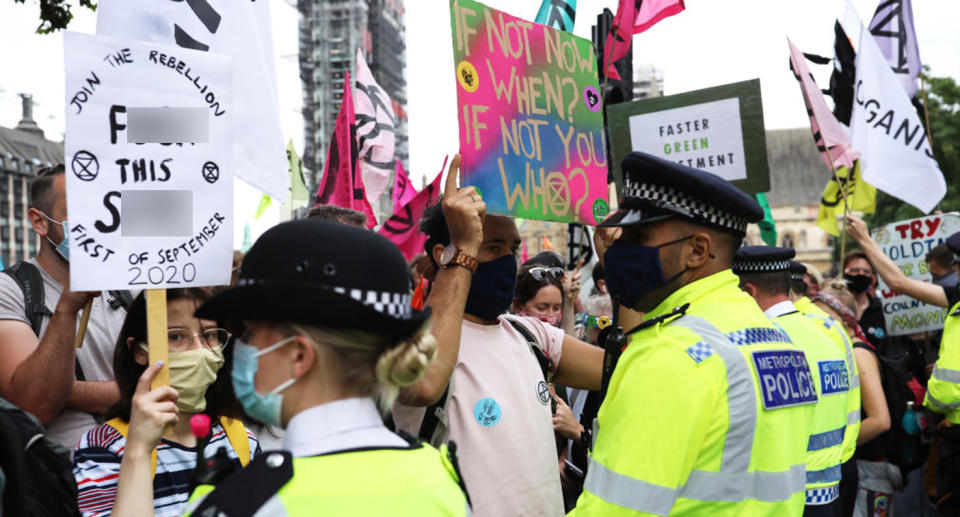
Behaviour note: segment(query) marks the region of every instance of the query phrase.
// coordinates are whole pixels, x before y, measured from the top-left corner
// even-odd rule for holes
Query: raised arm
[[[443,394],[446,389],[458,358],[461,328],[467,296],[471,285],[472,273],[466,268],[457,266],[439,269],[434,279],[426,306],[431,306],[433,323],[432,332],[438,342],[437,354],[420,381],[401,390],[398,400],[404,404],[414,406],[428,406],[436,402]],[[470,256],[477,257],[483,236],[482,220],[486,209],[484,201],[475,201],[471,195],[473,188],[457,188],[457,177],[459,173],[460,156],[456,155],[451,162],[445,186],[442,208],[450,233],[451,243]]]
[[[935,306],[948,307],[948,301],[945,291],[941,286],[908,278],[895,263],[886,256],[877,244],[870,236],[867,226],[858,216],[850,214],[847,220],[847,232],[861,247],[878,274],[890,288],[897,292]]]

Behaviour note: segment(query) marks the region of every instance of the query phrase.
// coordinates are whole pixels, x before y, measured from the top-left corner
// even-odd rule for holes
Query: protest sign
[[[222,55],[154,44],[68,33],[64,37],[66,72],[66,133],[65,152],[71,283],[72,290],[155,289],[228,284],[231,270],[233,213],[231,133],[232,99],[230,58]]]
[[[882,250],[903,272],[909,278],[927,282],[932,281],[925,255],[933,248],[944,242],[946,238],[960,230],[960,215],[953,213],[896,222],[873,230],[872,236]],[[877,293],[882,304],[888,335],[900,335],[942,329],[948,309],[930,305],[905,295],[894,292],[880,278]]]
[[[752,194],[769,191],[769,166],[767,160],[760,82],[756,79],[668,96],[652,98],[610,106],[607,111],[613,169],[618,186],[622,185],[621,161],[630,151],[641,151],[688,166],[714,173],[748,193]]]
[[[596,57],[590,42],[566,32],[520,19],[471,0],[451,0],[451,19],[457,83],[460,146],[463,184],[478,187],[489,212],[533,219],[598,224],[608,215],[607,161],[604,139],[602,101],[598,88]]]

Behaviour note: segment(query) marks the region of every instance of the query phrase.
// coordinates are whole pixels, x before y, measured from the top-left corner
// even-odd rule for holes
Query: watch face
[[[453,259],[456,254],[457,248],[452,244],[450,244],[442,251],[440,259],[440,265],[444,266],[449,264]]]

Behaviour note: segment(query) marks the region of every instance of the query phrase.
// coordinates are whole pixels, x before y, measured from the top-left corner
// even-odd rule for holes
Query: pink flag
[[[402,206],[408,203],[417,193],[415,188],[406,174],[400,161],[397,159],[392,198],[394,207]]]
[[[606,74],[610,79],[619,80],[621,79],[613,64],[626,56],[629,51],[632,41],[632,35],[644,32],[664,18],[680,13],[685,9],[684,0],[620,0],[617,12],[611,30],[606,39],[603,57],[607,70]]]
[[[357,143],[354,134],[356,129],[353,105],[350,89],[350,78],[347,72],[344,81],[344,89],[341,108],[336,121],[324,167],[322,179],[317,194],[318,204],[330,204],[360,211],[366,214],[368,227],[373,228],[377,223],[376,218],[366,197],[363,178],[360,172]]]
[[[447,163],[446,158],[443,166],[432,182],[414,196],[408,203],[395,206],[393,215],[383,225],[377,232],[387,238],[399,248],[408,261],[422,252],[427,239],[427,235],[419,231],[419,222],[426,208],[436,203],[442,191],[441,178]]]
[[[790,49],[790,62],[795,76],[799,83],[808,114],[810,118],[810,124],[814,139],[826,165],[831,168],[830,157],[835,167],[846,167],[852,171],[855,161],[861,153],[851,148],[851,140],[845,129],[841,126],[825,103],[821,92],[807,66],[805,57],[793,44],[788,37],[788,42]],[[829,148],[829,158],[827,151]]]
[[[526,239],[522,239],[522,241],[521,264],[526,263],[529,259],[530,258],[527,246]]]
[[[356,135],[359,148],[360,164],[369,199],[378,200],[388,187],[395,157],[395,134],[396,118],[390,97],[377,83],[365,61],[361,51],[357,48],[356,63],[356,89],[354,93],[354,101],[356,112]]]

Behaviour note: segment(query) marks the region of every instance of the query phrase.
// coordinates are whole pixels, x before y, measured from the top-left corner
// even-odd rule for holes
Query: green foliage
[[[35,31],[40,34],[48,34],[60,30],[65,29],[73,17],[72,6],[68,0],[39,0],[39,6],[40,10],[39,14],[41,23]],[[94,0],[79,0],[79,6],[93,10],[97,9]],[[13,0],[15,3],[24,4],[26,0]]]
[[[924,79],[926,83],[930,130],[933,142],[933,152],[943,174],[947,187],[946,195],[937,208],[943,212],[960,211],[960,87],[952,77],[932,77],[928,75],[929,67],[924,66]],[[877,211],[868,222],[871,228],[901,220],[924,216],[919,210],[885,193],[878,191],[877,200]],[[918,92],[917,98],[922,102],[922,94]],[[924,115],[921,108],[919,113],[922,121]]]

